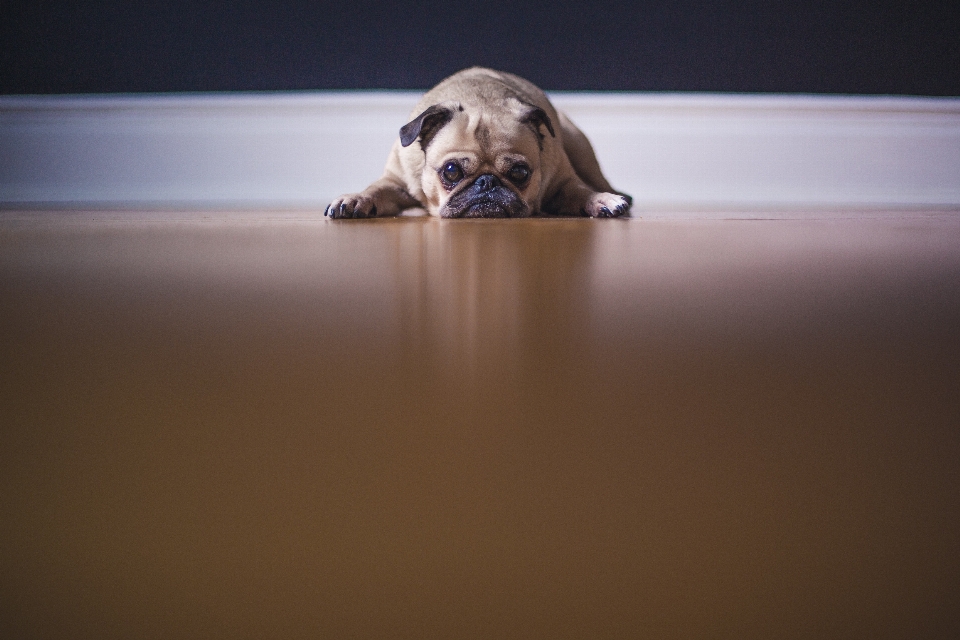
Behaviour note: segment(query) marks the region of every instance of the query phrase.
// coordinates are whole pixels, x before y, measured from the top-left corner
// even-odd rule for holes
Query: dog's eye
[[[529,177],[531,172],[529,168],[522,164],[517,164],[512,167],[507,174],[508,178],[516,184],[523,184]]]
[[[441,176],[445,182],[452,185],[458,183],[463,177],[463,172],[460,166],[456,163],[451,161],[444,165],[441,171]]]

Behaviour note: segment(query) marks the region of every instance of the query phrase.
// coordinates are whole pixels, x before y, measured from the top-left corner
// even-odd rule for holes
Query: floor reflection
[[[554,344],[570,343],[587,315],[585,289],[589,280],[593,231],[591,221],[545,221],[533,226],[519,221],[484,221],[478,224],[465,224],[461,221],[418,220],[399,230],[393,264],[388,266],[397,284],[402,341],[446,371],[442,376],[481,380],[492,375],[500,378],[523,375],[518,367],[549,358],[539,337],[547,335]]]

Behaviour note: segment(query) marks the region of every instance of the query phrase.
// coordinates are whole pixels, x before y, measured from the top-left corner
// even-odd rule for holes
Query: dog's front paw
[[[377,208],[372,198],[359,194],[351,194],[342,196],[331,203],[325,210],[324,215],[333,218],[365,218],[377,216]]]
[[[591,195],[584,209],[585,213],[592,217],[618,217],[628,214],[630,209],[630,203],[625,197],[610,193],[604,193],[598,192]]]

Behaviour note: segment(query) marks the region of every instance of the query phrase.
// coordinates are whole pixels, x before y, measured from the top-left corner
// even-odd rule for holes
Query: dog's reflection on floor
[[[445,376],[504,377],[523,373],[515,368],[557,357],[548,346],[569,343],[573,332],[585,328],[587,289],[590,278],[592,236],[590,220],[544,221],[531,225],[508,220],[477,223],[428,220],[407,225],[396,237],[397,244],[390,270],[397,284],[401,339],[426,362],[449,371]]]

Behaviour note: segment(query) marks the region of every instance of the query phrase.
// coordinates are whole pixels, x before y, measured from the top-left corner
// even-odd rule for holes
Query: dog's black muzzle
[[[442,217],[475,218],[524,217],[529,215],[528,207],[513,190],[506,186],[495,174],[482,174],[471,185],[450,198],[441,213]]]

